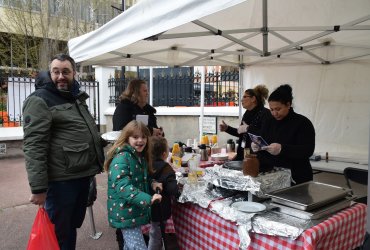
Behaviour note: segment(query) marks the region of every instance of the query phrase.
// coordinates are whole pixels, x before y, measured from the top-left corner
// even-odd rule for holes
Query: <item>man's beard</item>
[[[67,91],[71,90],[70,89],[70,84],[66,82],[62,82],[64,83],[57,83],[56,86],[58,90]]]

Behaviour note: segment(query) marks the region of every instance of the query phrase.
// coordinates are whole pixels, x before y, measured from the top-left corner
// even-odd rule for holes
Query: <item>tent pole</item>
[[[205,89],[205,66],[202,66],[201,69],[201,101],[200,105],[201,109],[200,119],[199,126],[199,140],[200,140],[203,134],[203,123],[204,111],[204,107]]]
[[[243,78],[244,70],[245,66],[243,62],[243,55],[239,55],[239,89],[238,93],[239,97],[239,121],[243,120],[242,119],[242,107],[241,102],[243,95],[243,87],[244,89],[243,82],[244,84]]]
[[[149,103],[152,107],[153,105],[153,68],[151,65],[149,68],[149,83],[150,87],[149,92]]]
[[[369,217],[370,213],[370,206],[368,206],[367,209],[367,230],[365,231],[370,232],[370,218],[369,220],[370,216]],[[370,187],[368,184],[367,189],[367,204],[370,204],[370,195],[369,197],[370,191]],[[369,146],[368,163],[368,169],[370,165],[370,148]],[[368,183],[370,183],[370,176],[368,171]],[[370,142],[370,125],[369,127],[369,144]],[[369,119],[370,121],[370,116]]]
[[[242,119],[242,107],[241,102],[243,95],[243,77],[244,67],[239,67],[239,121],[243,120]]]
[[[267,8],[267,0],[263,0],[262,3],[262,12],[263,21],[262,19],[263,25],[262,29],[263,47],[263,56],[267,56],[269,55],[268,48],[268,25]]]

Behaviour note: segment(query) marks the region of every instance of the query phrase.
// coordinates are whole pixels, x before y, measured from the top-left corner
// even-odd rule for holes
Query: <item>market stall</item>
[[[188,162],[193,160],[198,159],[198,166],[203,170],[198,173],[198,169],[189,167],[188,172],[184,172],[184,166],[178,167],[178,182],[184,185],[182,194],[173,205],[172,219],[167,221],[166,233],[176,233],[179,245],[183,249],[278,249],[282,248],[293,249],[354,249],[363,243],[366,231],[366,205],[352,202],[348,189],[343,188],[313,181],[299,184],[291,187],[291,170],[284,168],[274,168],[265,172],[259,172],[255,178],[244,174],[241,168],[244,164],[236,164],[227,157],[223,160],[216,161],[211,157],[206,161],[200,161],[194,153],[189,153],[192,157],[183,156],[182,159],[187,158]],[[109,132],[103,136],[110,141],[116,140],[118,133]],[[148,232],[149,225],[143,226],[143,232]],[[190,174],[196,174],[196,178],[189,178]]]
[[[309,182],[290,187],[290,171],[286,169],[275,169],[269,172],[261,173],[256,177],[244,176],[241,171],[224,168],[222,164],[206,168],[204,175],[195,181],[184,178],[178,180],[185,183],[183,193],[173,207],[173,222],[181,249],[278,249],[282,248],[295,249],[354,249],[362,244],[365,236],[366,228],[366,205],[352,202],[346,189],[339,187],[317,182]]]

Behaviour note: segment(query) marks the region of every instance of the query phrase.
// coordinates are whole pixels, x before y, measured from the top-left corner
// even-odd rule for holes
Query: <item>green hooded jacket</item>
[[[107,207],[109,224],[115,228],[130,228],[150,223],[150,208],[151,196],[149,193],[149,184],[147,163],[144,157],[138,157],[135,151],[135,149],[128,145],[125,145],[116,149],[116,153],[113,158],[109,168],[108,177],[108,194]]]

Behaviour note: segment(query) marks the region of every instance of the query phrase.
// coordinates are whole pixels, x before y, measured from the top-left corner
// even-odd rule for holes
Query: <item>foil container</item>
[[[313,226],[313,222],[310,220],[306,220],[280,213],[271,211],[270,211],[263,214],[256,216],[252,218],[252,232],[269,235],[276,236],[281,236],[288,237],[294,240],[299,237],[300,234],[305,230]]]
[[[250,192],[258,197],[267,198],[264,194],[272,191],[290,186],[291,182],[291,173],[289,169],[279,168],[275,168],[271,171],[266,173],[261,173],[256,177],[244,176],[241,171],[222,168],[222,166],[216,165],[213,167],[206,168],[204,176],[195,180],[190,181],[186,178],[178,176],[178,182],[184,185],[182,192],[177,202],[183,203],[190,202],[210,210],[226,220],[234,222],[238,225],[238,232],[240,239],[240,246],[243,250],[248,247],[251,241],[249,234],[251,232],[276,236],[280,236],[289,237],[295,239],[306,229],[312,226],[311,220],[304,220],[270,210],[274,208],[265,201],[266,211],[255,213],[247,213],[239,211],[232,207],[232,204],[237,201],[242,201],[246,199],[245,193],[239,191],[246,191]],[[219,189],[214,187],[222,187]]]
[[[214,200],[221,198],[222,198],[221,194],[220,194],[209,189],[208,184],[208,182],[200,180],[199,180],[195,182],[187,182],[184,184],[182,192],[179,198],[178,197],[178,202],[182,203],[191,202],[200,206],[203,208],[208,208],[209,204]]]
[[[275,168],[269,172],[261,173],[256,177],[246,176],[245,177],[241,171],[223,168],[218,165],[213,166],[215,167],[207,168],[205,171],[205,175],[203,178],[204,180],[209,182],[218,187],[221,187],[227,189],[242,191],[247,191],[260,198],[268,198],[263,194],[276,190],[283,188],[290,187],[291,183],[291,173],[290,169],[280,168]]]
[[[248,213],[242,212],[237,210],[232,207],[232,203],[233,203],[240,200],[239,199],[235,199],[233,196],[232,198],[228,198],[221,200],[217,200],[212,202],[210,208],[211,211],[217,214],[221,217],[227,220],[235,222],[239,225],[244,225],[249,224],[249,229],[251,229],[251,220],[255,215],[257,213]]]

